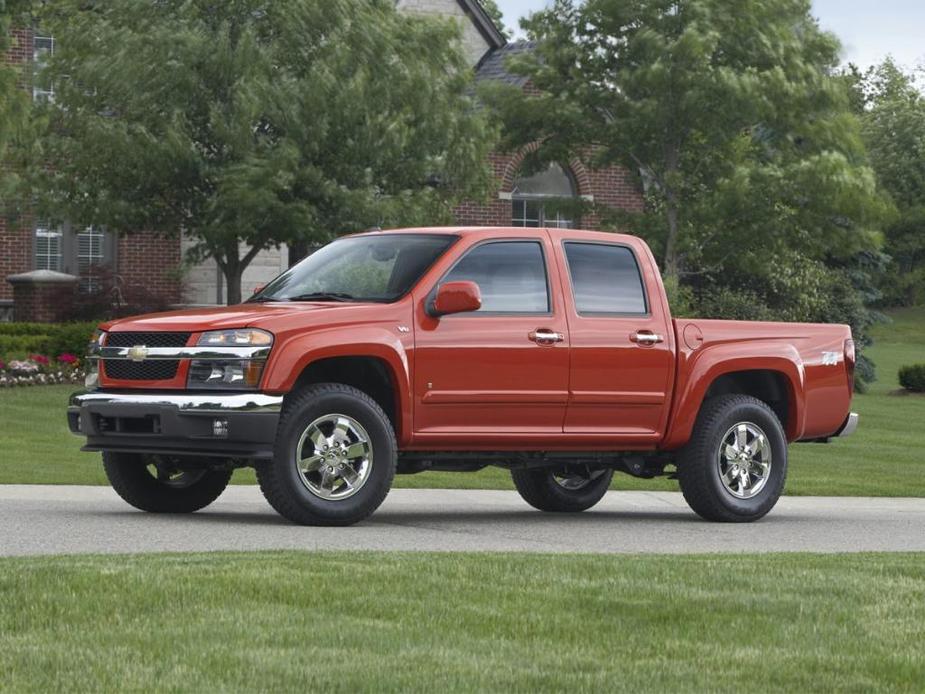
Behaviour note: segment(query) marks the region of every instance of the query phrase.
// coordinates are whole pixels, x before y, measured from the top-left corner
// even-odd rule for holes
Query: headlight
[[[256,329],[237,329],[235,330],[224,330],[204,332],[196,343],[200,346],[267,346],[273,344],[273,336],[268,332]]]
[[[188,379],[188,389],[235,389],[246,390],[258,387],[264,366],[266,361],[261,360],[193,360],[190,365]]]
[[[267,350],[257,350],[262,354],[261,358],[241,359],[194,359],[190,364],[187,383],[189,389],[215,389],[250,390],[258,388],[266,361],[265,357]],[[196,345],[215,348],[256,347],[270,347],[274,340],[272,333],[256,329],[233,329],[204,332],[200,337]],[[221,350],[216,351],[235,353],[235,349]],[[215,356],[229,356],[227,353]]]

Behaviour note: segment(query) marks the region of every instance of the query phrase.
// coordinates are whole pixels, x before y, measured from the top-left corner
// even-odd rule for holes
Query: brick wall
[[[22,217],[13,224],[0,216],[0,300],[12,299],[12,287],[4,280],[7,276],[32,270],[32,223],[30,219]],[[11,44],[1,60],[7,65],[12,65],[21,70],[20,80],[25,89],[29,82],[28,66],[32,63],[32,30],[15,29],[11,33]]]
[[[181,301],[182,288],[178,278],[178,270],[181,260],[181,244],[179,238],[170,238],[150,232],[142,232],[119,237],[117,244],[117,271],[127,284],[143,286],[151,292],[164,296],[171,302]]]

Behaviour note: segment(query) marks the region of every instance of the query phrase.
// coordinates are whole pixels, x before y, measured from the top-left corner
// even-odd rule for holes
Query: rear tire
[[[346,526],[364,520],[378,508],[390,490],[397,463],[397,445],[391,422],[380,406],[364,392],[343,384],[330,383],[309,386],[288,397],[279,422],[273,460],[257,467],[257,478],[265,498],[280,515],[298,524],[322,526]]]
[[[681,452],[678,462],[678,477],[683,495],[691,508],[704,519],[719,522],[750,522],[762,518],[775,506],[784,488],[787,470],[787,441],[779,419],[766,403],[748,395],[724,395],[709,399],[703,405],[688,444]]]
[[[512,478],[517,490],[525,501],[536,509],[547,512],[568,513],[577,513],[591,508],[601,500],[609,487],[614,471],[608,469],[590,470],[585,466],[566,466],[562,468],[515,469],[511,471]]]
[[[103,457],[103,466],[111,486],[124,501],[140,510],[153,513],[192,513],[208,506],[218,498],[228,485],[233,471],[183,466],[183,459],[151,456],[141,454],[104,452]]]

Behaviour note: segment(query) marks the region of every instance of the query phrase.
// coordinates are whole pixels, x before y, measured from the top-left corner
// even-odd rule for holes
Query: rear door
[[[649,444],[661,438],[669,408],[674,365],[673,335],[669,317],[662,300],[662,289],[649,253],[640,258],[644,246],[592,241],[564,236],[557,244],[565,287],[565,300],[569,326],[571,351],[569,396],[564,429],[566,433],[612,435],[615,444]]]
[[[544,230],[525,230],[513,239],[477,239],[462,250],[455,263],[439,279],[433,287],[448,281],[470,280],[479,285],[482,297],[481,311],[431,318],[418,309],[414,355],[415,443],[422,443],[430,437],[439,437],[442,446],[451,441],[446,434],[466,434],[459,441],[472,448],[518,442],[542,434],[561,435],[568,391],[569,365],[567,325],[561,298],[554,294],[552,280],[558,280],[552,243]]]

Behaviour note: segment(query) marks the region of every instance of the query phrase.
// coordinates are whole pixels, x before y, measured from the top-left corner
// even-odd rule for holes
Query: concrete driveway
[[[925,551],[925,499],[785,497],[763,521],[746,525],[713,524],[698,520],[678,493],[610,492],[596,508],[578,515],[543,514],[527,506],[515,492],[454,490],[393,490],[379,511],[367,522],[348,528],[314,528],[293,526],[276,515],[255,487],[231,486],[219,500],[203,512],[184,516],[159,516],[138,512],[126,505],[107,487],[0,485],[0,555],[283,549],[323,550],[488,551],[610,553]]]

